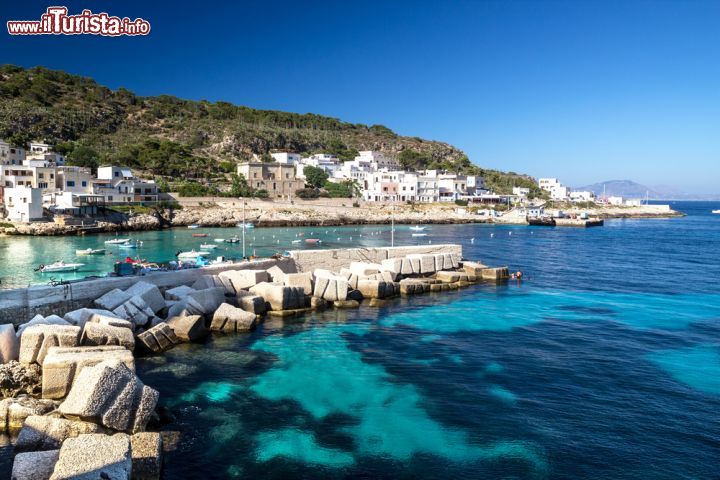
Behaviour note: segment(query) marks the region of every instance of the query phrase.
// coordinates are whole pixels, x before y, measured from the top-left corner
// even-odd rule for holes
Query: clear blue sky
[[[3,27],[0,37],[0,62],[27,66],[42,65],[92,77],[113,88],[122,86],[144,95],[167,93],[190,99],[225,100],[254,107],[325,114],[353,122],[384,124],[399,133],[446,141],[460,147],[479,165],[543,176],[556,176],[572,186],[612,179],[631,179],[651,185],[666,184],[691,192],[720,192],[720,2],[659,2],[603,1],[539,2],[382,1],[288,2],[268,0],[225,2],[96,1],[47,3],[24,0],[0,5]],[[131,18],[142,17],[152,22],[152,33],[146,38],[57,37],[9,37],[4,26],[5,20],[38,19],[48,5],[67,5],[73,14],[85,8]]]

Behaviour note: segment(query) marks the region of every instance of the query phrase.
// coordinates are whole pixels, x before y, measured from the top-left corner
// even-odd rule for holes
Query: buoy
[[[474,244],[474,238],[471,238],[471,244]]]

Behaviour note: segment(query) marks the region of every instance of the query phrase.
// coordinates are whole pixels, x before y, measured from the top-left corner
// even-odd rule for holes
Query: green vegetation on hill
[[[327,116],[255,109],[226,102],[190,101],[167,95],[141,97],[123,88],[112,90],[90,79],[40,67],[27,69],[5,64],[0,69],[0,138],[16,145],[26,145],[33,140],[41,140],[56,145],[58,151],[67,154],[70,163],[90,167],[111,163],[126,165],[152,176],[165,177],[171,182],[180,179],[229,184],[235,163],[257,154],[269,161],[269,152],[282,150],[308,154],[323,152],[335,154],[343,160],[353,159],[359,150],[378,150],[397,157],[407,167],[443,168],[464,173],[489,172],[489,185],[495,185],[504,194],[507,186],[530,186],[528,177],[480,169],[472,164],[461,150],[445,143],[398,135],[385,126],[354,124]]]

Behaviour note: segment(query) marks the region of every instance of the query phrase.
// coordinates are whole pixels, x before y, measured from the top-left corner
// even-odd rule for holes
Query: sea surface
[[[168,432],[165,478],[349,479],[717,479],[720,471],[720,216],[709,213],[720,204],[680,202],[672,205],[689,216],[673,219],[610,220],[603,227],[587,229],[475,225],[429,226],[426,237],[411,237],[409,227],[397,226],[396,243],[462,242],[466,257],[524,272],[526,280],[392,300],[386,307],[318,312],[290,321],[268,320],[251,334],[232,336],[213,335],[204,345],[180,345],[163,356],[137,360],[137,372],[146,383],[160,390],[162,404],[175,419],[162,428]],[[259,254],[292,248],[291,240],[312,235],[328,247],[389,244],[389,227],[256,229],[253,244]],[[23,246],[3,245],[2,277],[12,276],[11,262],[24,283],[38,280],[20,268],[19,250],[44,263],[81,245],[92,246],[103,237],[22,239]],[[150,258],[198,243],[184,230],[131,235],[144,241]],[[11,448],[0,452],[0,474],[7,476],[11,463]],[[229,229],[217,230],[210,236],[228,236]]]

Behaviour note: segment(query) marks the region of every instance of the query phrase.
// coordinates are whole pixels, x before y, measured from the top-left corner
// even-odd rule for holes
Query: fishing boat
[[[241,222],[237,224],[237,227],[243,228],[243,227],[247,229],[253,228],[255,227],[254,224],[246,222],[246,223]]]
[[[302,240],[298,239],[294,240],[290,243],[294,244],[298,244],[301,243]]]
[[[194,233],[193,232],[192,237],[196,237],[201,238],[208,237],[208,234],[206,233]]]
[[[127,242],[119,245],[119,248],[130,249],[134,249],[139,247],[143,245],[141,241],[129,241]]]
[[[189,229],[198,229],[200,226],[196,224],[192,224],[187,227]]]
[[[428,235],[427,233],[414,233],[413,232],[412,237],[424,237]]]
[[[214,242],[221,243],[225,242],[225,239],[221,238],[216,238],[215,237]]]
[[[175,255],[180,259],[196,259],[199,257],[207,256],[210,253],[206,251],[197,251],[193,250],[185,252],[179,252]]]
[[[232,237],[228,239],[225,239],[224,242],[226,243],[239,243],[240,241],[241,240],[237,237]]]
[[[210,250],[218,248],[218,246],[214,244],[201,244],[200,247],[203,250]]]
[[[307,238],[309,239],[305,239],[305,242],[309,244],[318,244],[323,242],[319,239],[313,238]]]
[[[77,271],[79,268],[84,266],[86,264],[80,263],[66,263],[62,261],[59,261],[54,263],[46,265],[40,264],[36,270],[42,273],[65,272]]]
[[[82,249],[76,250],[76,255],[102,255],[105,253],[105,249],[95,249],[90,248],[86,249]]]
[[[123,244],[128,242],[131,240],[128,238],[114,238],[116,239],[107,240],[103,243],[108,244]]]
[[[422,231],[426,229],[426,227],[422,226],[415,225],[410,227],[410,230],[417,231]]]

